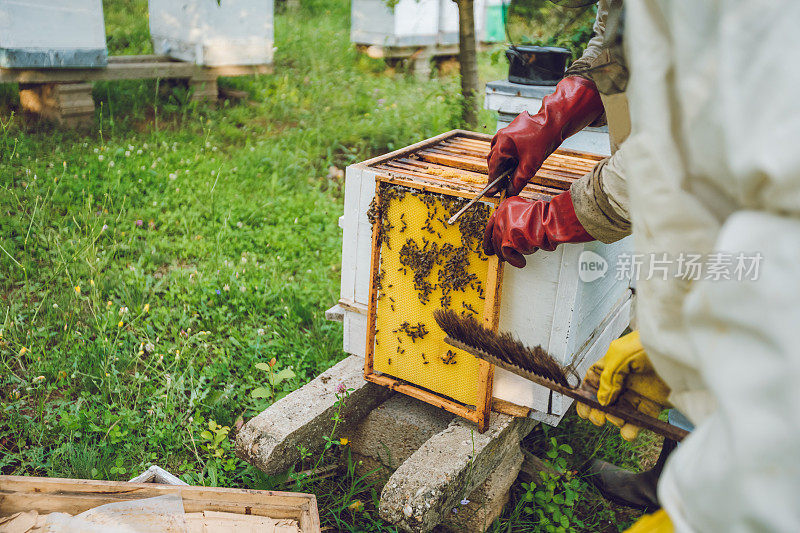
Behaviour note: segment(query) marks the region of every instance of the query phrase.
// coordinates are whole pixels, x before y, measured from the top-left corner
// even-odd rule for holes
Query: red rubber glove
[[[506,187],[508,196],[517,196],[538,170],[547,157],[561,145],[564,140],[593,122],[603,113],[604,108],[595,85],[592,81],[576,76],[571,76],[563,79],[556,85],[555,92],[543,98],[541,108],[535,116],[531,116],[526,112],[522,112],[506,127],[498,131],[491,141],[491,149],[488,156],[488,182],[492,181],[503,172],[516,166],[511,181],[498,183],[486,193],[491,197]]]
[[[501,203],[490,218],[486,226],[483,244],[484,251],[488,256],[497,253],[499,258],[518,268],[526,266],[524,255],[533,253],[540,248],[547,251],[553,251],[558,244],[587,242],[595,239],[584,228],[576,217],[570,193],[567,191],[552,198],[549,202],[540,200],[532,201],[516,196],[508,198]]]

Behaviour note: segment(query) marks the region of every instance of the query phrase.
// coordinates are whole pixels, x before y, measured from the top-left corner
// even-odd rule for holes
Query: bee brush
[[[601,405],[596,396],[597,390],[585,384],[581,386],[580,381],[572,368],[562,366],[540,346],[530,348],[521,343],[508,333],[496,333],[484,327],[472,316],[462,316],[451,310],[437,309],[434,313],[434,318],[447,336],[444,341],[477,357],[552,390],[604,412],[677,441],[681,441],[689,432],[638,411],[629,404],[618,401],[610,405]],[[571,385],[569,377],[573,377],[572,381],[578,385]]]

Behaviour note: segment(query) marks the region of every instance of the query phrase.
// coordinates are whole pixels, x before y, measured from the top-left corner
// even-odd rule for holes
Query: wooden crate
[[[597,242],[562,245],[552,252],[539,252],[530,256],[525,269],[505,268],[500,285],[498,329],[512,332],[526,344],[542,346],[564,364],[574,364],[580,373],[603,354],[611,340],[620,334],[629,323],[631,293],[627,280],[617,279],[613,270],[617,255],[629,250],[629,238],[612,245]],[[339,220],[344,232],[340,307],[343,311],[344,348],[347,353],[368,356],[371,342],[370,281],[374,266],[373,228],[366,216],[378,182],[399,184],[445,194],[466,197],[473,195],[485,184],[490,136],[455,130],[391,153],[347,168],[345,191],[345,213]],[[563,416],[572,401],[501,369],[494,369],[492,395],[494,409],[506,412],[529,413],[531,417],[554,424]],[[548,159],[521,196],[533,199],[549,199],[567,189],[573,181],[592,169],[602,156],[560,149]],[[592,282],[582,282],[578,275],[579,258],[583,252],[593,252],[608,262],[609,270],[605,277]],[[487,204],[496,204],[497,199],[486,199]],[[467,417],[477,420],[476,412]]]
[[[104,504],[149,498],[175,493],[182,497],[185,513],[213,511],[295,520],[303,533],[318,533],[320,528],[316,498],[314,494],[189,486],[173,486],[156,484],[15,476],[0,476],[0,516],[7,516],[17,512],[35,510],[40,513],[63,512],[74,515]]]

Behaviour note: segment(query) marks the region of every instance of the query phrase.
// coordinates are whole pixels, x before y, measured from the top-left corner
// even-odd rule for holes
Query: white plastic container
[[[219,4],[214,0],[149,0],[150,30],[155,53],[206,66],[259,65],[272,63],[274,36],[274,0],[224,0]]]
[[[451,0],[400,0],[394,8],[388,7],[384,0],[351,0],[351,42],[358,44],[385,46],[389,47],[457,45],[459,41],[458,34],[459,19],[457,5]],[[476,34],[482,41],[485,15],[485,0],[475,0],[475,12]]]
[[[0,67],[11,68],[83,68],[106,67],[108,55],[106,45],[102,3],[100,0],[0,0]]]

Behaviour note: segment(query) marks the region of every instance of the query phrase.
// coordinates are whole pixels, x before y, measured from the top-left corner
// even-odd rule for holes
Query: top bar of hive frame
[[[467,132],[455,131],[391,154],[366,162],[367,166],[377,171],[378,175],[385,179],[402,181],[419,185],[449,189],[459,196],[474,196],[486,185],[488,176],[487,158],[491,136]],[[535,199],[548,199],[568,189],[573,182],[590,171],[603,157],[598,155],[568,150],[558,150],[547,159],[520,196]],[[497,199],[486,199],[493,202]]]

